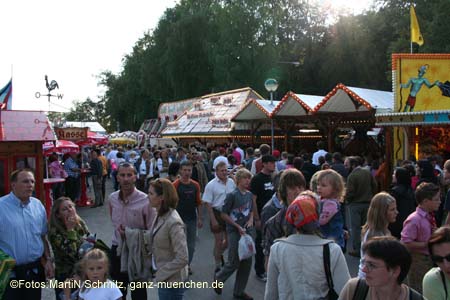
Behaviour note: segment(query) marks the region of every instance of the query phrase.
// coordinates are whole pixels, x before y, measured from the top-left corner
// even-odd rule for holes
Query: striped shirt
[[[78,178],[80,174],[79,172],[72,171],[72,169],[79,168],[78,164],[70,157],[65,161],[64,165],[64,169],[67,173],[69,177]]]

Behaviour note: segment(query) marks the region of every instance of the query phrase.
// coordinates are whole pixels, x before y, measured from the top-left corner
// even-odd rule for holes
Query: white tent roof
[[[258,99],[249,99],[244,105],[240,111],[236,113],[232,120],[235,121],[243,121],[258,120],[269,119],[271,114],[277,105],[281,101],[273,101],[272,104],[270,100]]]
[[[347,112],[357,112],[374,110],[392,110],[394,105],[392,92],[383,91],[368,89],[353,87],[348,87],[341,83],[340,82],[314,109],[315,112],[338,112],[342,113]]]
[[[302,94],[296,94],[292,92],[288,92],[283,98],[275,109],[273,113],[276,116],[296,116],[307,115],[312,112],[314,108],[319,102],[323,100],[323,96],[319,96]]]
[[[70,121],[66,121],[65,123],[65,127],[89,127],[89,130],[93,132],[102,133],[106,133],[106,129],[101,126],[98,122],[80,122]]]

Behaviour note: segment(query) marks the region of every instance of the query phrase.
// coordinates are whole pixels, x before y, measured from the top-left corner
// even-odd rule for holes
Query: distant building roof
[[[70,121],[66,121],[65,123],[65,127],[89,127],[89,130],[93,132],[102,133],[106,133],[106,129],[101,126],[98,122],[80,122]]]
[[[233,125],[231,121],[232,117],[241,110],[243,105],[251,99],[259,99],[263,98],[250,87],[206,95],[202,97],[194,103],[192,108],[186,111],[174,121],[167,123],[167,127],[161,133],[163,137],[198,135],[229,135],[233,129]]]
[[[37,111],[26,111],[4,110],[0,110],[0,141],[53,141],[57,139],[45,112]]]
[[[172,121],[176,119],[180,116],[186,111],[192,108],[193,104],[201,99],[197,96],[196,98],[192,98],[178,101],[167,102],[163,103],[160,104],[158,110],[158,117],[162,119],[166,119],[168,121]]]
[[[392,110],[394,105],[392,92],[383,91],[345,86],[344,84],[340,83],[330,92],[323,99],[314,109],[315,112],[335,112],[339,113],[346,112],[356,112],[376,110]]]

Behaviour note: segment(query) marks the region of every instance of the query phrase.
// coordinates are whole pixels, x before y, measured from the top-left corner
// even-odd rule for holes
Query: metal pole
[[[272,152],[275,148],[274,147],[274,126],[273,117],[271,117],[271,146]],[[273,105],[273,92],[270,92],[270,95],[271,105]]]

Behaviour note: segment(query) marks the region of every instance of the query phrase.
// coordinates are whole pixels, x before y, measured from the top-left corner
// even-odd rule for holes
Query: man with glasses
[[[121,272],[121,270],[128,270],[127,266],[121,266],[121,257],[117,255],[119,246],[124,242],[126,227],[133,229],[150,229],[156,214],[155,210],[151,208],[146,193],[139,191],[136,187],[136,170],[132,164],[124,162],[119,165],[117,171],[117,180],[121,189],[112,193],[109,197],[109,203],[110,215],[113,226],[112,246],[110,255],[111,269],[111,275],[113,279],[123,283],[123,288],[121,289],[124,299],[126,299],[127,291],[127,286],[129,282],[129,274],[125,272]],[[145,288],[136,289],[131,291],[131,296],[132,300],[147,300],[147,293]]]

